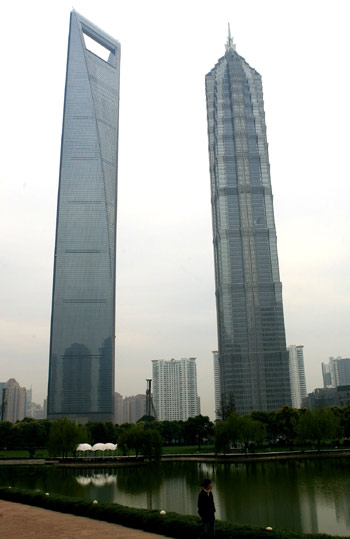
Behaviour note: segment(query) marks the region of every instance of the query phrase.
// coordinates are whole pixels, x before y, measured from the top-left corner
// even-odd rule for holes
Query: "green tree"
[[[341,430],[340,419],[329,409],[319,408],[313,411],[308,410],[300,417],[297,429],[297,437],[299,441],[306,442],[317,443],[317,448],[320,452],[321,443],[328,440],[332,440],[339,435]]]
[[[276,423],[277,431],[279,436],[284,439],[286,444],[293,446],[294,441],[296,436],[296,431],[298,423],[299,417],[298,411],[290,406],[286,405],[280,409],[276,411]]]
[[[188,445],[198,444],[198,449],[200,449],[202,444],[206,441],[213,435],[213,431],[214,425],[210,420],[208,416],[199,415],[195,417],[190,417],[185,423],[184,436],[185,434],[185,440]]]
[[[228,423],[227,421],[218,421],[215,425],[214,431],[215,451],[217,453],[224,453],[224,454],[230,450],[231,439],[230,434]]]
[[[216,410],[217,417],[221,419],[221,420],[225,420],[229,417],[231,413],[236,411],[235,406],[235,401],[233,392],[227,392],[229,393],[224,393],[221,395],[221,399],[220,404],[218,410]]]
[[[350,438],[350,406],[347,406],[342,409],[340,420],[341,427],[342,427],[345,438]],[[1,435],[0,438],[1,440]]]
[[[240,417],[235,412],[231,412],[231,413],[227,419],[223,421],[217,421],[215,429],[215,447],[217,452],[228,452],[232,445],[236,444],[240,437]]]
[[[130,424],[130,426],[122,431],[118,438],[118,446],[121,450],[123,454],[129,454],[130,449],[134,449],[137,458],[142,446],[143,440],[142,431],[144,430],[144,426],[141,422],[137,424]]]
[[[136,459],[141,452],[146,458],[159,458],[162,446],[162,438],[158,429],[153,426],[142,423],[135,424],[131,424],[130,427],[124,429],[119,436],[118,441],[118,446],[124,454],[128,454],[131,449],[135,449]]]
[[[151,459],[159,460],[161,456],[162,450],[162,446],[163,442],[161,434],[157,428],[144,428],[142,434],[143,439],[142,441],[141,450],[143,454],[146,458]]]
[[[244,445],[247,450],[249,442],[256,442],[260,443],[265,438],[266,434],[266,427],[262,422],[251,419],[253,418],[249,415],[247,415],[239,418],[239,439]]]
[[[62,457],[66,458],[69,452],[74,452],[77,446],[81,442],[83,442],[86,435],[86,429],[80,427],[66,418],[61,418],[53,421],[50,431],[49,438],[49,452],[53,455],[62,455]]]
[[[0,424],[0,449],[3,450],[10,449],[12,446],[13,436],[13,432],[12,425],[10,422],[6,421],[1,421]]]
[[[18,438],[19,442],[19,446],[21,449],[28,450],[31,458],[34,456],[36,449],[44,447],[47,445],[47,431],[44,422],[35,420],[31,418],[24,418],[23,420],[16,423],[14,427],[17,431]]]
[[[179,438],[180,428],[177,421],[164,421],[160,423],[161,427],[161,434],[165,445],[171,445],[177,442]]]
[[[98,443],[114,443],[117,438],[117,429],[115,425],[111,422],[90,422],[86,424],[88,434],[88,438],[86,440],[90,441],[91,445]]]

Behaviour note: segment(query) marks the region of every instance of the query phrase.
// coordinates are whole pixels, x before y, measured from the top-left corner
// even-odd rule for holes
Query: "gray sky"
[[[151,359],[197,357],[198,386],[203,413],[214,417],[212,352],[217,346],[204,76],[224,53],[228,21],[240,54],[262,74],[284,305],[287,344],[303,344],[308,391],[321,386],[321,362],[332,356],[350,357],[349,322],[349,159],[350,91],[348,27],[350,5],[347,0],[320,1],[238,0],[147,0],[79,0],[73,7],[122,43],[120,119],[117,276],[117,321],[116,390],[125,396],[145,392],[145,378],[151,377]],[[22,386],[33,387],[33,400],[40,403],[46,395],[56,208],[67,46],[71,1],[47,1],[8,2],[2,6],[1,57],[2,79],[1,89],[0,244],[1,281],[0,312],[0,382],[14,376]]]

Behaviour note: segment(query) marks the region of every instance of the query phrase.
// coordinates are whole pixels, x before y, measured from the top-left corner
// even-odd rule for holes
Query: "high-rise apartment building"
[[[61,152],[54,267],[48,395],[48,419],[67,417],[78,422],[113,420],[115,338],[115,276],[117,176],[120,44],[76,12],[72,10],[70,23]]]
[[[304,364],[303,345],[291,345],[288,346],[289,358],[289,368],[291,391],[292,404],[293,408],[298,408],[298,409],[302,407],[302,402],[307,396],[306,382]]]
[[[324,387],[335,388],[341,386],[350,385],[350,358],[343,358],[339,356],[335,358],[330,356],[328,364],[322,363],[322,371]]]
[[[27,391],[25,387],[21,387],[15,379],[11,378],[6,382],[0,383],[1,391],[1,415],[0,420],[6,421],[14,423],[22,420],[27,416],[29,418],[30,414],[26,407]]]
[[[197,393],[197,377],[196,362],[195,358],[184,358],[180,360],[171,359],[170,361],[162,360],[152,360],[152,366],[153,388],[153,402],[157,415],[157,419],[161,421],[168,420],[181,420],[185,421],[190,417],[194,417],[200,414],[200,402]]]
[[[286,345],[282,299],[282,285],[280,281],[272,195],[261,76],[238,54],[229,33],[225,54],[206,76],[206,90],[214,249],[221,393],[234,399],[237,412],[243,414],[256,410],[272,410],[291,403],[288,360]]]
[[[127,396],[123,398],[119,393],[115,393],[114,400],[115,411],[114,412],[115,422],[119,425],[125,423],[135,423],[145,415],[146,415],[146,402],[147,398],[145,394],[140,394],[133,396]]]

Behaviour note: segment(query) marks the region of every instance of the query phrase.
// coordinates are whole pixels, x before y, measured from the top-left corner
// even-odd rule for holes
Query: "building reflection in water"
[[[345,459],[319,459],[307,461],[262,462],[245,464],[178,462],[169,462],[158,465],[150,464],[127,468],[83,469],[53,468],[11,469],[0,466],[0,483],[29,489],[113,502],[138,508],[163,509],[184,514],[197,514],[197,499],[201,483],[206,476],[213,480],[213,491],[217,508],[217,518],[237,523],[288,529],[310,533],[325,533],[350,536],[350,480],[349,461]]]

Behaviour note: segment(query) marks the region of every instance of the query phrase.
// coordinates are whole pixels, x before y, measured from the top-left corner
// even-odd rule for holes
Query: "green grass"
[[[186,454],[207,453],[214,453],[214,445],[203,445],[199,450],[197,445],[193,446],[163,446],[163,455],[172,454]]]
[[[47,496],[44,492],[4,487],[0,487],[0,499],[36,506],[58,511],[123,525],[132,528],[139,529],[177,539],[192,539],[198,536],[201,528],[201,523],[199,517],[188,515],[181,515],[170,511],[165,515],[160,515],[159,510],[136,509],[112,503],[99,503],[94,504],[92,500],[83,500],[78,498],[49,494]],[[264,528],[248,526],[241,526],[225,521],[216,521],[216,539],[263,539],[267,538],[274,539],[342,539],[338,536],[333,536],[326,534],[305,534],[288,530],[276,530],[268,531]]]
[[[28,450],[0,450],[0,458],[15,458],[13,459],[22,458],[30,458],[30,454]],[[35,452],[34,457],[37,458],[44,458],[48,457],[48,453],[47,449],[37,449]]]

